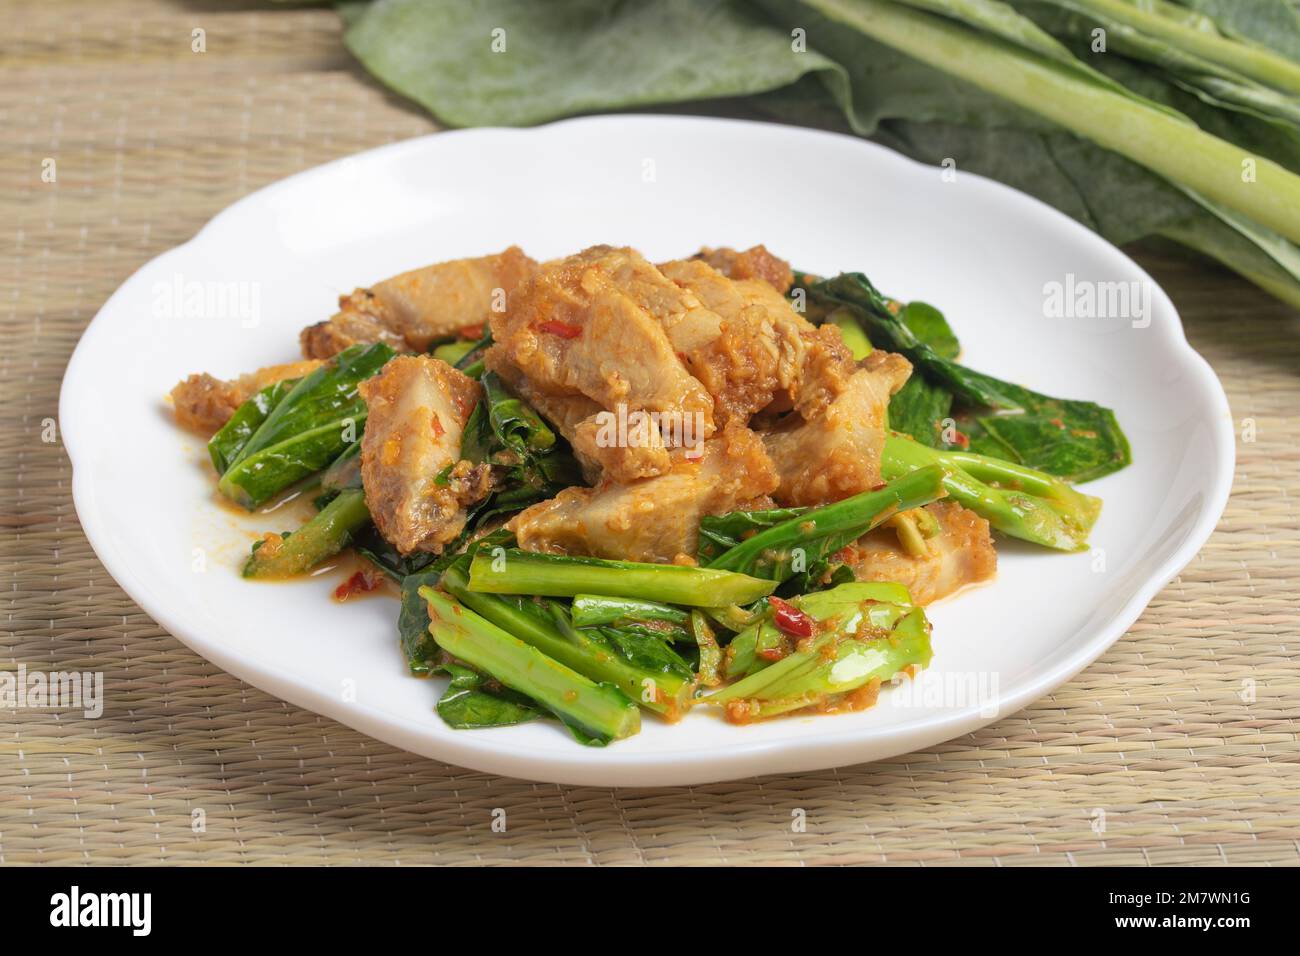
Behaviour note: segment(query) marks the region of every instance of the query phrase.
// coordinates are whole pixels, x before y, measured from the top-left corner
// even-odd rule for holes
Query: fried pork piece
[[[387,311],[372,290],[358,289],[349,295],[339,297],[340,311],[329,320],[306,327],[300,333],[300,347],[305,356],[323,359],[331,358],[352,345],[382,342],[399,351],[406,351],[408,347],[405,337],[388,326]]]
[[[988,521],[953,501],[939,501],[926,506],[926,510],[937,519],[941,532],[926,541],[929,556],[916,558],[902,549],[894,530],[889,527],[879,528],[867,534],[843,553],[857,580],[897,582],[907,586],[917,604],[925,605],[953,593],[965,585],[991,579],[996,571],[996,555],[991,538]]]
[[[176,418],[182,426],[211,434],[223,426],[242,403],[267,386],[286,379],[299,378],[311,372],[323,363],[317,360],[306,360],[298,362],[267,367],[229,381],[220,380],[206,373],[194,374],[176,385],[170,392]]]
[[[607,483],[595,488],[568,488],[552,499],[526,509],[509,522],[522,548],[535,551],[665,563],[695,558],[700,517],[751,506],[777,487],[777,476],[758,436],[742,426],[732,424],[704,444],[703,456],[691,461],[680,450],[675,452],[669,473],[626,484]]]
[[[703,309],[697,299],[674,284],[633,249],[595,246],[573,256],[545,264],[534,278],[518,289],[507,312],[490,316],[495,343],[486,360],[490,369],[513,368],[528,381],[534,395],[543,394],[556,399],[586,397],[599,409],[592,418],[571,422],[570,429],[582,451],[608,468],[625,458],[620,453],[606,454],[608,442],[598,434],[609,419],[599,413],[607,411],[630,421],[634,413],[653,415],[666,446],[682,444],[691,437],[706,438],[714,432],[713,400],[702,384],[685,369],[665,330],[681,322],[694,323],[691,312]],[[638,458],[643,468],[609,475],[618,480],[661,473],[669,466],[667,449],[651,450]]]
[[[796,383],[789,393],[791,406],[807,421],[819,415],[845,391],[851,378],[860,370],[838,328],[829,323],[803,333],[802,338],[803,349],[801,366]],[[863,361],[868,368],[875,368],[878,362],[903,360],[901,356],[885,359],[892,354],[878,351],[870,354]],[[904,382],[910,369],[908,364],[903,376]]]
[[[726,247],[716,249],[702,248],[694,258],[705,262],[729,278],[740,280],[754,279],[764,281],[783,297],[793,285],[793,274],[789,263],[771,254],[761,243],[742,252]]]
[[[486,323],[494,307],[503,308],[518,285],[536,272],[537,264],[514,245],[500,254],[445,262],[406,272],[340,298],[340,311],[329,320],[304,329],[299,337],[305,357],[329,358],[351,345],[383,341],[401,350],[424,352],[434,340],[462,329]]]
[[[691,373],[703,383],[715,400],[714,413],[719,426],[733,420],[745,424],[753,414],[770,405],[780,392],[793,397],[805,358],[805,337],[817,332],[772,286],[758,279],[733,281],[705,262],[697,259],[667,262],[658,267],[666,277],[697,298],[706,309],[697,309],[665,327],[671,342]]]
[[[489,490],[490,469],[459,460],[463,427],[479,397],[478,383],[441,361],[427,356],[400,356],[387,363],[379,374],[361,383],[359,389],[369,408],[362,444],[362,478],[367,503],[379,532],[403,554],[419,551],[438,553],[462,531],[466,521],[466,505],[483,498]],[[437,480],[446,467],[453,466],[443,484]]]
[[[784,506],[816,505],[836,501],[879,485],[881,478],[879,460],[884,441],[888,400],[902,386],[910,374],[911,364],[902,356],[877,350],[852,369],[840,385],[826,384],[824,403],[810,410],[806,419],[794,413],[764,435],[765,445],[780,474],[780,485],[774,497]],[[823,380],[831,380],[844,374],[846,367],[833,363]]]

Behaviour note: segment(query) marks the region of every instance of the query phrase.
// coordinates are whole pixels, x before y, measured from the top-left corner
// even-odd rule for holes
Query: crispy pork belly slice
[[[535,551],[665,563],[695,559],[700,517],[744,508],[776,488],[777,476],[758,436],[742,426],[731,425],[705,443],[702,457],[692,460],[679,451],[674,452],[671,470],[662,475],[626,484],[604,484],[595,488],[568,488],[552,499],[527,508],[509,522],[508,527],[515,532],[521,547]]]
[[[263,368],[230,381],[223,381],[206,373],[194,374],[176,385],[170,392],[176,418],[181,425],[202,432],[213,433],[225,424],[242,403],[267,386],[283,380],[303,377],[323,363],[314,359]]]
[[[702,248],[694,258],[703,261],[730,278],[740,280],[752,279],[762,281],[784,296],[792,286],[794,277],[789,263],[771,254],[761,243],[742,252],[726,247],[716,249]]]
[[[404,273],[340,298],[340,311],[328,321],[305,328],[300,337],[304,355],[326,359],[352,344],[383,341],[399,349],[424,352],[436,338],[486,323],[494,308],[505,308],[517,286],[536,272],[537,264],[514,245],[500,254],[439,263]]]
[[[973,512],[952,501],[939,501],[926,506],[926,510],[936,518],[940,529],[939,533],[925,542],[929,553],[926,557],[912,556],[902,548],[894,530],[889,527],[881,527],[869,533],[842,553],[858,581],[896,581],[907,586],[917,604],[926,605],[955,592],[966,585],[991,579],[995,574],[997,561],[988,522]]]
[[[666,328],[673,345],[690,370],[705,386],[715,400],[714,413],[719,425],[732,421],[746,423],[753,414],[770,405],[779,393],[794,394],[804,360],[805,337],[818,331],[767,283],[756,279],[733,281],[702,260],[684,260],[665,263],[659,267],[665,276],[698,299],[708,310],[695,310],[694,316],[717,316],[710,324],[701,317],[688,324],[685,320]]]
[[[835,501],[872,488],[880,483],[880,456],[884,441],[888,400],[903,385],[911,371],[910,363],[900,355],[877,351],[862,362],[844,382],[842,391],[805,420],[795,413],[764,435],[766,447],[781,477],[775,499],[784,506],[817,505]]]
[[[838,328],[831,324],[826,324],[802,334],[803,346],[801,367],[795,386],[788,392],[789,403],[807,421],[818,415],[845,391],[851,378],[859,369]],[[876,350],[869,354],[862,362],[866,367],[873,368],[892,354]]]
[[[716,402],[715,411],[720,423],[732,420],[746,421],[760,410],[785,411],[796,408],[804,418],[811,418],[841,393],[857,366],[838,329],[834,325],[813,326],[769,283],[756,279],[732,280],[700,259],[664,263],[660,267],[666,276],[695,295],[712,312],[720,317],[717,336],[701,347],[673,340],[678,352],[685,357],[688,369],[706,385]]]
[[[687,313],[702,308],[696,299],[676,286],[634,250],[595,246],[576,255],[544,265],[533,279],[518,289],[507,312],[490,316],[494,344],[490,366],[513,365],[535,390],[559,397],[583,395],[602,410],[630,419],[634,413],[653,415],[667,445],[682,444],[687,432],[704,439],[714,432],[712,399],[702,384],[687,371],[664,330],[680,322],[692,322]]]
[[[304,328],[299,335],[302,353],[309,358],[329,359],[354,344],[371,344],[382,342],[399,351],[406,351],[408,347],[404,337],[388,326],[387,312],[372,290],[358,289],[352,293],[339,299],[339,311],[331,319]]]
[[[511,294],[538,270],[537,263],[514,245],[499,254],[451,261],[408,272],[378,283],[372,290],[388,312],[390,326],[403,335],[412,350],[425,352],[435,339],[468,327],[485,324],[493,313],[494,304],[503,309],[508,306]]]
[[[480,395],[478,383],[445,363],[427,356],[399,356],[385,365],[378,375],[361,383],[359,389],[368,406],[368,416],[362,441],[361,472],[367,503],[379,532],[403,554],[419,551],[438,553],[463,530],[466,520],[465,505],[481,499],[488,491],[489,469],[459,460],[463,427]],[[444,484],[437,480],[447,466],[453,466]]]

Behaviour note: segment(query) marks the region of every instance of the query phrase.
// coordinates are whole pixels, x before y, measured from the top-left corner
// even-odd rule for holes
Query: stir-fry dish
[[[350,547],[366,563],[335,591],[339,599],[392,581],[402,594],[397,630],[411,672],[450,678],[435,709],[454,728],[500,727],[540,719],[556,719],[584,744],[603,745],[639,732],[642,710],[670,723],[698,706],[741,724],[787,714],[861,710],[932,660],[927,605],[995,574],[994,534],[1065,552],[1083,550],[1102,503],[1072,486],[1127,466],[1129,447],[1111,411],[1091,402],[1049,397],[959,364],[959,342],[942,313],[928,304],[889,299],[859,272],[824,278],[798,272],[765,249],[705,249],[691,258],[653,264],[632,248],[598,246],[540,265],[518,249],[419,268],[342,297],[336,315],[301,331],[302,359],[228,380],[193,374],[170,393],[178,422],[205,433],[220,495],[250,512],[305,492],[318,510],[300,528],[258,539],[241,572],[246,578],[275,580],[318,572]]]

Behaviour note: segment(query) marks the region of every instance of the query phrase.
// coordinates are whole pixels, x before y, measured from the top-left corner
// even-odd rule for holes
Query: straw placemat
[[[1300,863],[1300,671],[1297,654],[1300,519],[1293,487],[1300,478],[1300,316],[1230,276],[1207,266],[1143,257],[1182,310],[1189,337],[1223,377],[1238,424],[1248,419],[1256,440],[1240,443],[1235,492],[1222,525],[1200,555],[1103,659],[1050,697],[981,731],[929,750],[867,766],[690,788],[618,791],[534,784],[469,772],[411,756],[247,686],[194,655],[140,612],[102,569],[81,532],[69,496],[70,466],[59,441],[46,442],[64,366],[84,326],[106,298],[139,264],[189,237],[214,213],[258,186],[332,158],[436,128],[365,78],[346,58],[331,11],[86,0],[11,8],[0,41],[0,102],[3,250],[0,254],[0,437],[6,622],[0,669],[102,670],[109,704],[99,721],[34,710],[0,712],[0,863],[815,863],[970,864]],[[190,52],[195,28],[206,31],[207,53]],[[44,159],[56,160],[57,182],[40,178]],[[492,829],[495,808],[506,810],[505,832]],[[804,833],[791,826],[799,809],[807,815]]]

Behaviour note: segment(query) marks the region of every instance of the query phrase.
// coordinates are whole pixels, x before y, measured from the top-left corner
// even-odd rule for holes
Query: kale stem
[[[495,555],[481,552],[475,555],[470,567],[469,588],[477,592],[571,597],[581,593],[641,599],[688,606],[707,606],[749,603],[772,592],[777,583],[725,570],[539,554],[516,549],[508,549]]]
[[[617,689],[597,684],[497,626],[443,593],[426,586],[418,592],[427,603],[430,617],[430,632],[437,644],[450,655],[490,675],[502,684],[538,702],[567,724],[599,742],[621,739],[637,733],[640,727],[639,709]]]

